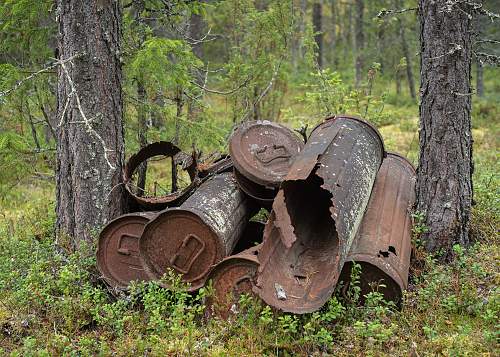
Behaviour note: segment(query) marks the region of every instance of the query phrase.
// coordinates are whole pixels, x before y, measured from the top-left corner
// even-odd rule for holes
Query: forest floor
[[[53,237],[54,211],[54,186],[46,181],[29,180],[15,187],[0,203],[0,355],[25,356],[86,355],[189,355],[278,356],[331,354],[348,356],[359,355],[419,356],[434,355],[459,356],[475,355],[499,356],[500,271],[499,267],[500,251],[498,232],[500,227],[499,128],[500,109],[498,97],[474,102],[473,125],[475,171],[474,176],[475,205],[473,211],[472,229],[473,245],[467,249],[455,247],[455,260],[448,265],[439,265],[434,258],[424,253],[415,239],[410,282],[401,312],[383,301],[378,293],[369,294],[365,307],[358,306],[359,297],[355,285],[345,296],[335,295],[321,311],[303,316],[274,313],[260,302],[245,296],[240,300],[241,310],[228,321],[205,317],[204,302],[211,289],[204,289],[194,296],[186,293],[176,277],[168,277],[176,287],[169,292],[154,283],[133,285],[129,294],[117,299],[112,297],[99,279],[95,261],[95,246],[85,246],[77,253],[71,252],[66,241],[59,241],[56,247]],[[416,105],[388,105],[386,109],[395,119],[379,127],[388,149],[406,155],[415,163],[417,159],[418,139],[417,128],[418,109]]]

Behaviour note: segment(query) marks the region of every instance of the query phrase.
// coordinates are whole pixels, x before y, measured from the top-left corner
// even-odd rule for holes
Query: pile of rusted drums
[[[339,282],[349,283],[353,262],[361,265],[360,285],[363,295],[376,288],[389,300],[399,303],[408,280],[411,245],[411,221],[410,210],[414,203],[415,170],[409,161],[399,155],[385,152],[382,138],[374,126],[359,118],[342,115],[326,119],[314,128],[305,143],[291,130],[279,124],[267,121],[244,122],[236,128],[229,141],[229,155],[211,164],[200,164],[170,143],[162,142],[152,144],[131,157],[125,168],[125,184],[131,197],[145,211],[121,216],[108,224],[101,233],[97,255],[99,268],[106,282],[115,288],[126,288],[132,280],[157,280],[167,289],[169,284],[161,277],[170,269],[180,274],[193,292],[211,281],[215,292],[210,298],[211,311],[225,318],[237,309],[237,301],[242,293],[255,295],[271,306],[286,312],[307,313],[320,309],[328,300]],[[143,197],[130,184],[132,175],[143,162],[156,155],[168,156],[187,171],[192,182],[185,188],[161,197]],[[254,218],[263,216],[262,208],[268,212],[265,225]]]

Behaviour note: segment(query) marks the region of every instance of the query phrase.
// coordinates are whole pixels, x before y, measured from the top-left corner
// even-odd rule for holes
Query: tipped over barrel
[[[317,310],[328,300],[334,289],[369,200],[374,181],[385,153],[381,136],[373,126],[358,118],[343,116],[339,116],[325,121],[313,130],[304,148],[295,160],[280,188],[273,205],[273,213],[270,217],[264,235],[264,242],[259,255],[260,265],[258,272],[257,286],[255,290],[265,302],[286,312],[305,313]]]
[[[139,240],[147,223],[156,216],[156,213],[150,212],[143,212],[123,215],[108,223],[100,233],[98,244],[97,259],[97,266],[104,279],[110,286],[118,288],[124,288],[128,286],[131,281],[145,281],[150,280],[143,268],[139,255]]]
[[[231,312],[237,313],[237,304],[242,294],[253,294],[252,289],[255,283],[255,276],[259,264],[258,257],[258,253],[260,245],[248,249],[238,254],[226,258],[216,265],[211,272],[207,280],[212,280],[212,285],[214,289],[214,294],[207,304],[211,313],[221,317],[227,319]]]
[[[410,162],[396,154],[389,154],[384,160],[377,176],[367,209],[354,243],[351,248],[341,279],[348,283],[353,261],[361,265],[360,287],[362,295],[368,294],[378,284],[378,291],[382,293],[387,301],[401,302],[402,290],[407,289],[411,249],[411,232],[412,228],[411,209],[415,201],[415,170]]]
[[[160,279],[168,267],[183,275],[183,280],[191,284],[191,290],[196,290],[203,285],[212,266],[231,254],[255,210],[252,204],[239,189],[232,173],[223,173],[207,179],[179,208],[171,208],[163,211],[145,227],[144,232],[140,240],[140,250],[141,258],[150,277],[154,279]]]
[[[265,120],[243,122],[233,134],[230,140],[229,149],[235,168],[235,177],[242,190],[265,206],[271,205],[281,183],[287,174],[295,158],[300,152],[304,145],[302,141],[293,131],[279,124]]]

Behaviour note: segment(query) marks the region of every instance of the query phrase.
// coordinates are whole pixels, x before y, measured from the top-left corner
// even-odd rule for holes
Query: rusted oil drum
[[[144,270],[139,255],[139,239],[142,234],[144,227],[157,214],[153,212],[136,213],[123,215],[108,223],[101,232],[99,237],[97,255],[97,266],[104,279],[110,286],[118,288],[124,288],[128,286],[131,281],[146,281],[150,279]]]
[[[346,116],[338,116],[322,123],[313,130],[303,150],[296,158],[273,203],[273,213],[270,217],[264,235],[264,241],[259,257],[260,263],[256,291],[266,303],[287,312],[305,313],[317,310],[328,300],[334,289],[368,203],[373,184],[385,153],[382,139],[378,131],[370,124],[358,118]]]
[[[400,155],[389,153],[384,160],[378,173],[366,212],[348,257],[348,262],[358,262],[362,267],[360,279],[361,290],[362,296],[368,293],[377,285],[385,285],[385,287],[379,286],[378,291],[382,293],[387,301],[401,302],[402,290],[407,289],[411,250],[411,233],[412,229],[411,210],[415,202],[415,182],[416,176],[415,169],[409,161]],[[346,263],[340,280],[349,281],[352,263]]]
[[[196,178],[196,163],[194,159],[188,155],[183,153],[177,146],[169,142],[163,141],[152,143],[141,149],[135,154],[130,157],[123,171],[123,176],[125,187],[130,196],[142,207],[147,210],[159,210],[171,206],[177,205],[187,198],[196,187],[199,182]],[[189,175],[191,182],[188,186],[181,190],[160,196],[142,196],[137,194],[132,183],[132,176],[140,164],[155,156],[165,156],[170,157],[174,160],[182,155],[188,162],[184,163],[183,167]]]
[[[245,193],[265,204],[271,204],[280,184],[287,174],[294,159],[304,146],[303,142],[293,131],[276,123],[264,120],[243,122],[235,131],[230,140],[229,149],[235,168],[237,181]]]
[[[167,209],[163,211],[145,227],[144,232],[140,240],[140,255],[149,276],[153,279],[160,279],[168,267],[183,275],[183,280],[191,285],[190,291],[198,290],[203,285],[212,266],[220,261],[231,253],[242,234],[251,216],[256,212],[252,203],[239,189],[232,173],[228,172],[213,176],[203,183],[180,207]]]
[[[211,313],[224,319],[228,318],[231,312],[237,312],[237,304],[241,295],[246,294],[253,295],[252,288],[255,283],[255,275],[259,264],[258,257],[258,253],[260,245],[248,249],[236,255],[229,256],[217,264],[210,273],[208,279],[212,281],[212,286],[214,289],[214,294],[207,303],[208,309]]]

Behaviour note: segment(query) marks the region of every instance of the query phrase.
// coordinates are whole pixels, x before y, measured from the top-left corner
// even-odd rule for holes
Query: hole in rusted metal
[[[397,256],[396,250],[394,246],[390,245],[388,248],[388,251],[392,253]]]
[[[385,258],[389,257],[389,253],[388,251],[384,251],[380,250],[379,253],[378,257],[379,256],[381,255]]]

